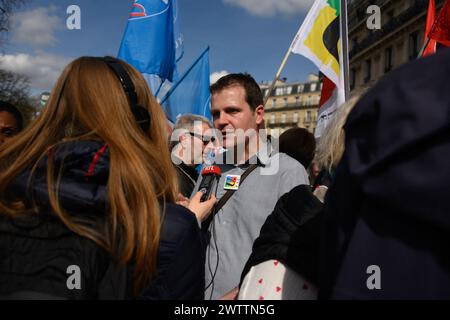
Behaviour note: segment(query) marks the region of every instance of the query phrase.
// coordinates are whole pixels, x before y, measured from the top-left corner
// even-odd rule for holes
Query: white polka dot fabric
[[[238,300],[317,300],[317,287],[313,285],[303,277],[298,274],[288,267],[276,260],[268,260],[251,268],[244,279],[238,296]]]

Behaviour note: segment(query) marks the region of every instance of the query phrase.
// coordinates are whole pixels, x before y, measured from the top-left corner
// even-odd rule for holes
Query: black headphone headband
[[[139,105],[138,106],[138,102],[136,90],[131,78],[125,68],[120,64],[119,60],[113,57],[104,57],[99,59],[105,62],[117,77],[121,84],[123,89],[127,96],[130,104],[131,110],[136,120],[144,132],[148,133],[150,126],[151,116],[147,109]]]

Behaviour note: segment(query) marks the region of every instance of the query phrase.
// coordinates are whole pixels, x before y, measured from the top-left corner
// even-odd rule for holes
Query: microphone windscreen
[[[220,176],[221,174],[221,169],[217,166],[208,166],[202,169],[201,174],[203,176],[209,175],[213,175]]]

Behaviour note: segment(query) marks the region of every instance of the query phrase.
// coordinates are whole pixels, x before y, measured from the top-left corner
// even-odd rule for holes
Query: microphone
[[[201,198],[200,202],[208,201],[213,193],[216,194],[219,180],[221,176],[221,170],[218,166],[212,165],[206,167],[201,171],[202,179],[199,187],[199,191],[204,193]]]

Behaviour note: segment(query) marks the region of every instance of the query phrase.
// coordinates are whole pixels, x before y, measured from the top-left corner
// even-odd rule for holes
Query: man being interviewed
[[[222,172],[216,196],[219,201],[231,189],[234,193],[217,211],[210,223],[202,226],[208,229],[211,236],[208,246],[205,264],[206,270],[206,299],[218,299],[234,288],[238,286],[240,275],[252,249],[253,242],[258,236],[262,225],[273,209],[278,199],[297,185],[310,183],[305,169],[301,164],[285,154],[274,152],[275,147],[268,141],[264,127],[264,110],[262,93],[256,81],[249,74],[230,74],[223,77],[211,86],[211,112],[214,126],[225,150],[224,156],[215,159]],[[201,180],[200,178],[193,193],[197,190]],[[246,170],[249,175],[243,181]]]

